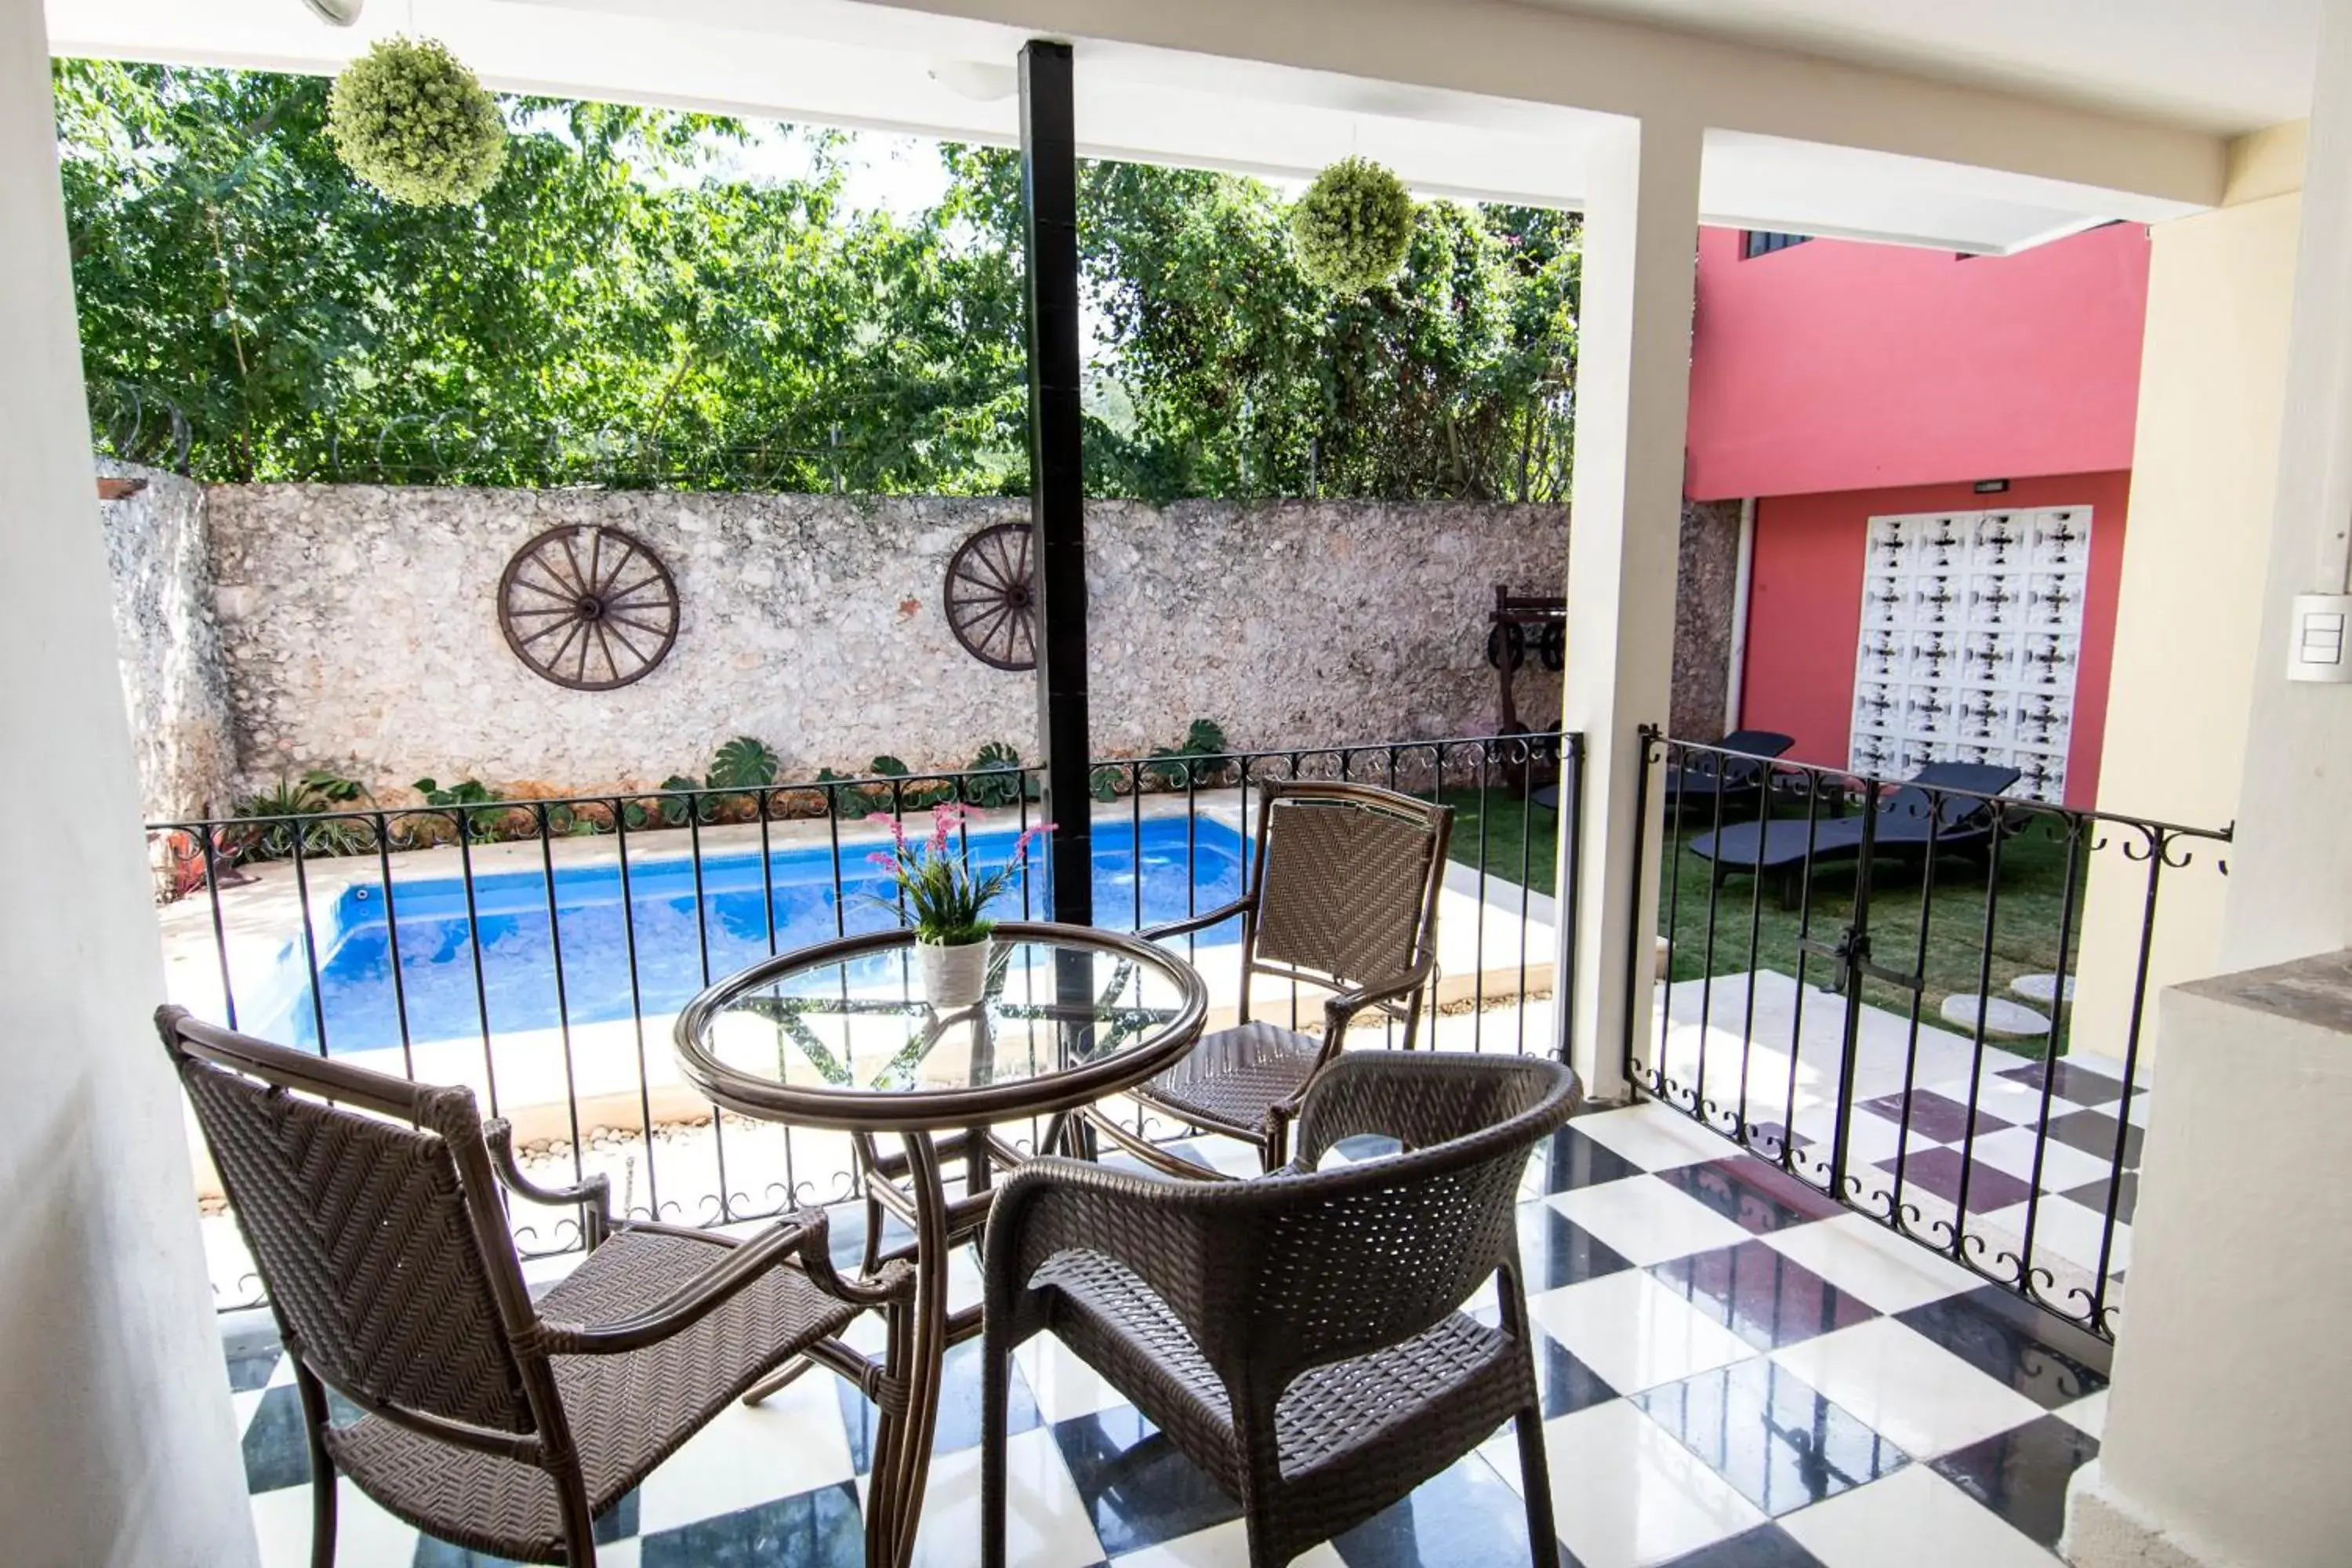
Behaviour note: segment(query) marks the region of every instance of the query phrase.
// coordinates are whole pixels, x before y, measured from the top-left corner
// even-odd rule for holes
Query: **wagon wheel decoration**
[[[662,661],[676,640],[680,617],[677,586],[664,564],[645,543],[616,529],[566,524],[530,539],[509,562],[499,584],[499,615],[501,630],[516,656],[535,673],[555,684],[581,690],[609,690],[637,681]]]
[[[958,642],[973,657],[996,668],[1016,671],[1033,669],[1035,664],[1034,574],[1031,527],[1024,523],[1005,523],[986,528],[970,537],[956,550],[948,565],[943,598],[948,623]]]

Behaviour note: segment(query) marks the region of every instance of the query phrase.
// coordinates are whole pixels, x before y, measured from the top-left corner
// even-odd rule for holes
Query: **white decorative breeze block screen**
[[[2055,802],[2063,797],[2087,583],[2092,513],[2088,506],[1872,517],[1868,527],[1849,766],[1859,773],[1903,779],[1930,762],[1977,762],[2013,766],[2024,775],[2011,794]]]

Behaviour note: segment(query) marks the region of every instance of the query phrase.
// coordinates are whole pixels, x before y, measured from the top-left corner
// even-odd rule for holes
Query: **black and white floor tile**
[[[2103,1347],[1960,1268],[1829,1203],[1664,1107],[1645,1106],[1580,1116],[1532,1162],[1520,1217],[1558,1529],[1580,1568],[2022,1568],[2053,1562],[2069,1478],[2096,1454],[2105,1382]],[[837,1379],[811,1374],[759,1408],[731,1407],[604,1520],[602,1561],[614,1568],[850,1568],[858,1562],[871,1411]],[[1019,1352],[1011,1448],[1013,1560],[1028,1568],[1217,1568],[1246,1562],[1237,1509],[1104,1382],[1054,1341],[1039,1340]],[[1306,1568],[1479,1568],[1527,1562],[1517,1453],[1507,1430],[1377,1519],[1297,1560]],[[266,1328],[231,1328],[226,1348],[265,1564],[308,1563],[308,1471],[291,1372]],[[979,1428],[976,1345],[952,1355],[919,1547],[925,1568],[963,1568],[976,1561]],[[425,1539],[343,1485],[341,1568],[489,1568],[488,1560]],[[958,1288],[977,1286],[964,1259]]]
[[[1785,1143],[1815,1184],[1825,1185],[1833,1142],[1844,1135],[1848,1176],[1874,1212],[1912,1213],[1914,1229],[1943,1235],[1958,1225],[1990,1267],[2013,1275],[2020,1257],[2049,1278],[2048,1295],[2089,1309],[2095,1280],[2104,1275],[2101,1307],[2119,1308],[2130,1258],[2141,1147],[2152,1098],[2144,1070],[2126,1086],[2122,1064],[2087,1052],[2051,1065],[1870,1005],[1861,1009],[1852,1064],[1843,1064],[1843,999],[1769,971],[1662,987],[1657,1058],[1677,1101],[1703,1100],[1722,1127],[1744,1120],[1757,1147],[1775,1155]],[[1837,1086],[1843,1071],[1854,1075],[1853,1105],[1842,1110]]]

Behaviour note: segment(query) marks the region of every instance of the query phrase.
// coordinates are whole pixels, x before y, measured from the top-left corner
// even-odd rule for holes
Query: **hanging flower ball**
[[[1389,281],[1404,265],[1415,219],[1415,206],[1405,185],[1392,171],[1370,160],[1351,156],[1324,168],[1292,209],[1290,225],[1298,260],[1308,279],[1337,293],[1353,296]]]
[[[394,37],[380,41],[337,77],[330,95],[328,132],[340,157],[358,177],[396,201],[415,205],[472,204],[491,187],[502,169],[507,152],[507,129],[494,100],[473,73],[437,41]]]

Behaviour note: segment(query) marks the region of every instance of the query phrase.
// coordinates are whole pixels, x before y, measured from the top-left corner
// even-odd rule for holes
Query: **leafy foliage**
[[[56,67],[60,139],[94,425],[120,456],[181,464],[206,480],[375,479],[478,484],[654,483],[810,490],[994,492],[1024,459],[1017,276],[997,258],[961,256],[944,225],[843,214],[835,138],[805,135],[813,175],[759,185],[707,176],[746,131],[729,121],[602,104],[503,99],[514,126],[506,174],[475,207],[412,207],[387,201],[349,177],[324,134],[328,86],[316,79],[68,60]]]
[[[412,787],[423,796],[428,808],[472,808],[455,813],[452,819],[462,824],[467,837],[477,842],[493,841],[531,820],[513,807],[495,804],[505,799],[499,792],[472,778],[444,786],[429,776],[415,781]]]
[[[1405,184],[1392,171],[1370,160],[1350,155],[1324,169],[1291,209],[1290,226],[1302,271],[1316,284],[1342,296],[1357,296],[1389,281],[1404,266],[1414,226],[1414,205]]]
[[[1195,719],[1189,727],[1186,737],[1174,746],[1153,753],[1153,762],[1141,770],[1142,778],[1162,789],[1181,789],[1221,783],[1226,765],[1227,740],[1220,725],[1209,719]]]
[[[328,132],[338,152],[355,174],[396,201],[414,205],[470,205],[492,187],[505,163],[508,132],[497,104],[472,72],[436,40],[382,39],[339,75],[330,93]]]
[[[346,810],[369,798],[363,784],[325,770],[312,768],[292,780],[281,774],[275,787],[233,803],[233,816],[252,820],[229,830],[220,846],[235,858],[249,862],[291,858],[298,840],[304,856],[335,856],[373,852],[377,840],[373,824],[364,817],[322,816]]]
[[[845,142],[840,136],[623,106],[506,97],[507,167],[474,206],[394,203],[349,177],[327,134],[330,89],[318,78],[63,60],[55,68],[60,144],[94,425],[115,455],[183,467],[208,480],[354,479],[499,485],[606,484],[896,493],[1002,493],[1027,488],[1017,160],[1003,150],[946,146],[947,195],[921,214],[853,213],[843,205]],[[1099,333],[1085,424],[1088,489],[1096,495],[1565,499],[1576,326],[1578,226],[1568,214],[1433,202],[1417,209],[1402,268],[1384,288],[1338,299],[1303,271],[1282,198],[1258,181],[1197,171],[1090,162],[1081,168],[1081,258]],[[754,183],[727,176],[726,160],[751,139],[793,139],[808,155],[804,177]]]
[[[872,798],[864,789],[851,783],[849,776],[837,773],[829,766],[820,767],[815,776],[815,784],[840,786],[824,791],[824,799],[830,815],[839,819],[858,819],[866,816],[871,808]]]
[[[978,807],[1000,807],[1018,804],[1024,797],[1036,798],[1040,791],[1036,781],[1021,772],[1021,754],[1006,742],[992,742],[983,745],[971,763],[964,784],[965,800]]]
[[[763,742],[751,736],[739,736],[722,744],[715,753],[708,779],[709,787],[716,789],[759,789],[773,784],[781,773],[781,758]]]
[[[932,829],[927,840],[908,840],[899,816],[876,812],[866,820],[890,827],[893,847],[869,856],[869,860],[884,870],[886,882],[896,890],[897,900],[874,900],[902,913],[922,942],[961,946],[986,939],[994,927],[984,912],[988,904],[1017,879],[1031,845],[1052,828],[1049,823],[1023,831],[1005,862],[986,871],[974,869],[967,851],[953,846],[972,808],[945,803],[934,808]]]

